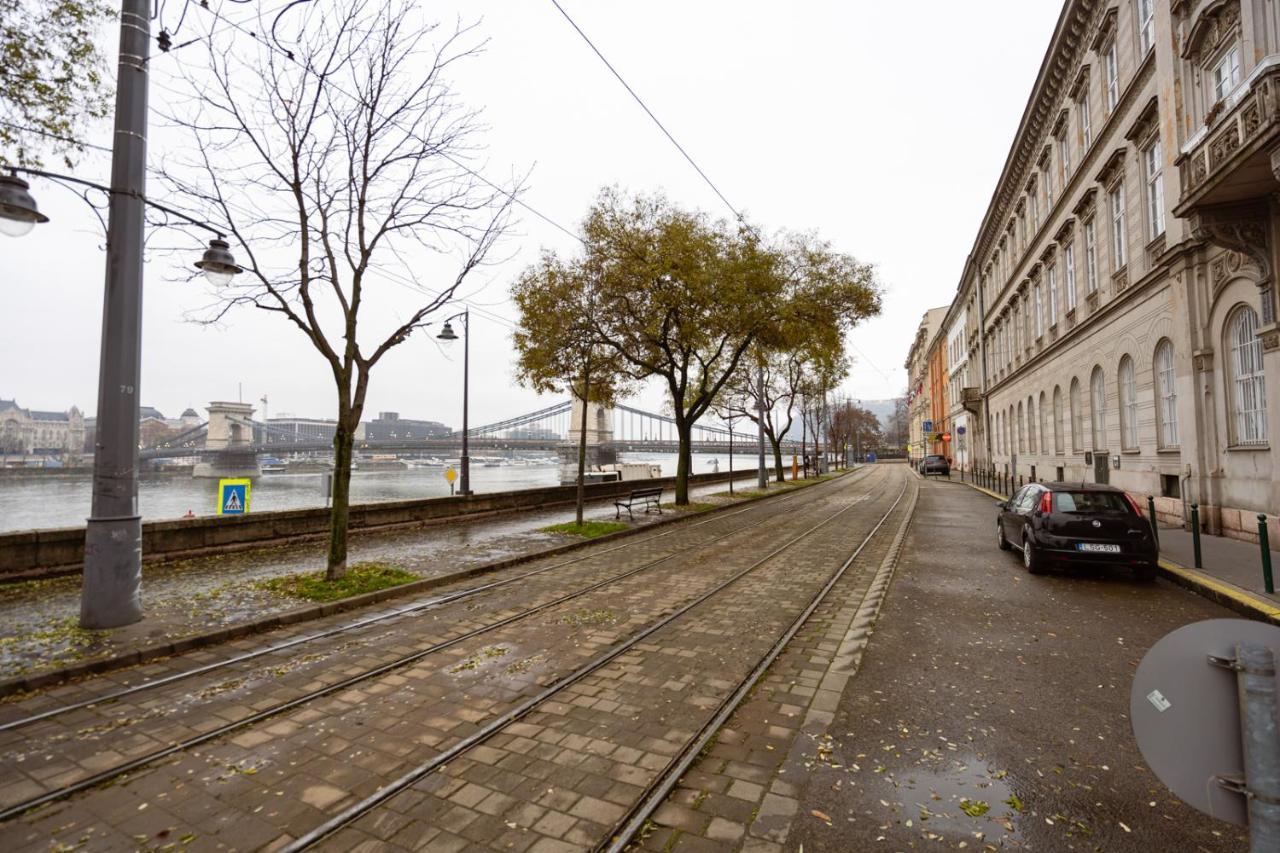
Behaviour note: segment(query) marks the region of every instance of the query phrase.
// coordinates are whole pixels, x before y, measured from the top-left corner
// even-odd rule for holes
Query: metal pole
[[[150,3],[145,0],[122,0],[107,250],[91,515],[86,526],[80,626],[92,630],[132,624],[143,617],[141,598],[141,520],[137,505],[137,486],[142,307],[144,219],[148,81],[147,68],[150,34]]]
[[[1259,541],[1261,552],[1264,583],[1265,591],[1269,594],[1274,594],[1275,590],[1274,586],[1266,514],[1257,514]]]
[[[1147,499],[1150,525],[1152,534],[1157,550],[1157,557],[1159,553],[1159,535],[1154,498],[1150,494]]]
[[[1256,853],[1280,850],[1280,733],[1277,729],[1276,677],[1275,660],[1272,650],[1264,646],[1242,643],[1236,646],[1236,664],[1242,740],[1251,852]]]
[[[469,393],[469,343],[470,339],[469,312],[469,307],[463,312],[464,334],[464,379],[462,425],[462,447],[460,461],[460,494],[468,497],[471,493],[469,474],[468,413]]]
[[[1191,520],[1194,560],[1194,567],[1198,569],[1202,568],[1202,561],[1200,535],[1200,525],[1198,503],[1193,503],[1191,507]]]
[[[763,366],[757,366],[757,404],[758,426],[758,469],[757,486],[761,491],[768,488],[768,480],[765,465],[764,401],[763,374]]]
[[[731,496],[734,494],[733,462],[734,443],[733,440],[733,417],[728,418],[729,428],[729,492]]]

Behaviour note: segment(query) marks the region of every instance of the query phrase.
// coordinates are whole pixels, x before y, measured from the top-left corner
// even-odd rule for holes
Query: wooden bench
[[[656,508],[659,514],[662,513],[660,501],[663,489],[659,487],[655,488],[639,489],[631,491],[627,497],[615,499],[615,519],[619,519],[621,508],[627,508],[630,519],[634,519],[632,510],[634,505],[638,503],[644,506],[647,515],[651,507]]]

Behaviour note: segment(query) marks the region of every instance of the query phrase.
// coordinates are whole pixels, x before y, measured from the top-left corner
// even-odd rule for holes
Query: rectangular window
[[[1107,49],[1104,58],[1104,65],[1105,77],[1104,88],[1108,113],[1113,112],[1118,103],[1119,92],[1118,85],[1118,63],[1116,46],[1113,42]]]
[[[1034,322],[1035,336],[1038,340],[1043,335],[1044,327],[1044,315],[1043,290],[1040,282],[1036,282],[1034,289]]]
[[[1058,285],[1057,266],[1049,266],[1046,274],[1047,282],[1047,318],[1048,326],[1052,327],[1056,325],[1058,320],[1057,312],[1058,292]]]
[[[1057,139],[1058,144],[1060,165],[1060,179],[1064,190],[1070,178],[1071,170],[1070,148],[1067,133],[1064,131],[1062,135]]]
[[[1127,262],[1126,221],[1124,184],[1120,183],[1110,195],[1112,233],[1113,271],[1119,271]]]
[[[1035,234],[1039,228],[1038,193],[1035,184],[1029,190],[1028,201],[1030,225],[1032,234]]]
[[[1241,81],[1240,51],[1238,46],[1232,46],[1213,68],[1212,79],[1215,102],[1223,100],[1232,93]]]
[[[1158,137],[1144,153],[1146,169],[1149,232],[1149,238],[1153,240],[1165,231],[1164,198],[1162,168],[1162,150]]]
[[[1025,247],[1027,242],[1027,222],[1025,209],[1020,211],[1018,217],[1019,225],[1019,241],[1021,246]]]
[[[1095,221],[1091,219],[1084,226],[1084,238],[1086,269],[1086,290],[1090,295],[1098,290],[1098,269]]]
[[[1069,244],[1065,248],[1063,252],[1064,277],[1067,311],[1073,311],[1077,306],[1077,290],[1074,257],[1074,246]]]
[[[1140,44],[1141,53],[1144,55],[1154,46],[1154,0],[1138,0],[1138,9]]]
[[[1092,135],[1091,120],[1087,90],[1082,93],[1077,105],[1077,109],[1079,117],[1081,144],[1082,142],[1082,151],[1087,151],[1092,142]]]

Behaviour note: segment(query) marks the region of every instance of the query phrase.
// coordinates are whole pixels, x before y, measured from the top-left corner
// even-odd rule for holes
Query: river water
[[[0,532],[83,525],[91,509],[91,477],[89,473],[0,479]],[[146,476],[139,483],[139,506],[145,520],[180,518],[190,511],[198,516],[215,514],[217,480],[192,478],[184,473]],[[451,493],[442,468],[355,470],[352,475],[352,504],[446,496]],[[323,506],[322,474],[266,474],[253,482],[250,505],[251,512]],[[485,467],[472,459],[472,491],[479,493],[551,486],[559,483],[558,465]],[[620,453],[620,461],[660,465],[664,475],[675,475],[676,454]],[[728,454],[693,454],[693,471],[699,473],[728,469]],[[757,461],[754,455],[734,454],[734,470],[754,469]]]

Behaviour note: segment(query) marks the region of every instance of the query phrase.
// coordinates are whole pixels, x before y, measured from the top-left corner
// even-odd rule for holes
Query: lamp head
[[[451,322],[446,321],[440,333],[436,336],[438,340],[449,342],[457,340],[458,338],[452,327]]]
[[[29,184],[15,174],[0,175],[0,233],[14,237],[24,236],[32,230],[35,224],[47,222],[49,218],[39,212],[37,204],[29,192]]]
[[[242,268],[236,264],[226,241],[220,237],[211,240],[201,259],[195,266],[203,271],[208,281],[216,286],[221,287],[228,285],[236,274],[243,272]]]

